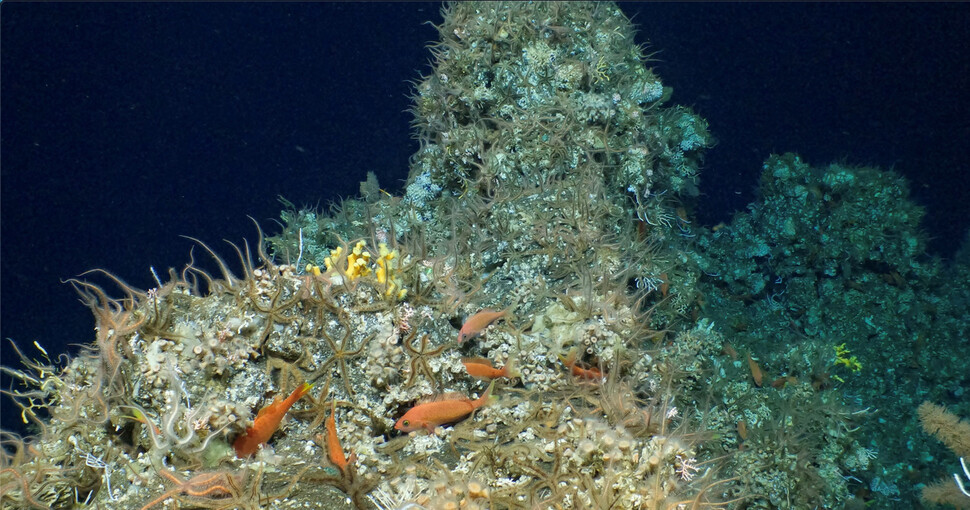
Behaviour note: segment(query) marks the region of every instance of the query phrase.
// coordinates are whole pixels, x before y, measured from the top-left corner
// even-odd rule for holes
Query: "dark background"
[[[28,348],[36,339],[53,354],[93,340],[93,319],[64,280],[92,268],[106,268],[138,288],[154,287],[150,265],[160,272],[186,264],[192,243],[178,235],[195,236],[226,252],[221,240],[256,239],[249,214],[273,232],[282,196],[299,205],[317,206],[356,192],[367,171],[376,172],[383,187],[397,192],[407,175],[407,158],[417,148],[409,133],[409,83],[430,68],[424,45],[437,37],[428,20],[440,23],[439,4],[141,3],[44,4],[2,2],[0,14],[0,335]],[[673,103],[690,105],[707,120],[719,144],[707,153],[699,215],[706,225],[726,220],[751,201],[763,159],[772,152],[796,151],[815,167],[837,160],[893,168],[910,178],[915,199],[929,210],[926,227],[934,255],[951,257],[970,224],[967,164],[970,104],[970,6],[963,4],[795,4],[623,4],[657,59],[654,66],[665,85],[674,87]],[[3,427],[15,427],[19,418],[4,402]],[[1,363],[16,363],[6,342]]]

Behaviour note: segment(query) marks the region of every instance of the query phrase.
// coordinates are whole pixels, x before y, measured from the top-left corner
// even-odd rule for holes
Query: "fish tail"
[[[474,407],[477,408],[497,401],[498,397],[494,395],[495,380],[492,380],[488,387],[481,397],[474,401]]]
[[[513,358],[510,358],[503,369],[505,377],[512,378],[521,378],[521,374],[517,367]]]
[[[295,389],[286,400],[284,404],[286,409],[287,409],[295,403],[301,398],[313,387],[313,383],[304,382],[303,384]]]
[[[123,417],[133,419],[145,425],[153,441],[158,442],[157,436],[161,434],[161,430],[151,421],[140,407],[133,405],[129,406],[121,406],[130,408],[132,411],[132,416],[121,416]]]
[[[513,316],[513,312],[514,310],[517,306],[517,304],[512,304],[505,308],[501,310],[501,311],[505,317],[508,317]]]
[[[517,305],[513,304],[501,310],[501,318],[505,320],[507,324],[513,328],[517,328],[514,323],[517,319],[513,312]]]
[[[565,356],[561,354],[559,356],[560,361],[566,366],[570,368],[575,365],[578,353],[578,347],[573,347]]]
[[[305,382],[298,389],[293,392],[299,396],[296,398],[300,398],[308,392],[314,385],[313,383]]]

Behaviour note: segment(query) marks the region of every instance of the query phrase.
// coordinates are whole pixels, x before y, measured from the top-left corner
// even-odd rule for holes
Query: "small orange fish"
[[[742,441],[746,440],[748,435],[746,424],[746,421],[742,419],[737,422],[737,430],[738,434]]]
[[[260,409],[254,421],[253,426],[247,428],[246,433],[238,437],[233,445],[238,457],[242,458],[250,456],[258,450],[259,445],[268,441],[278,428],[283,417],[293,404],[306,394],[313,385],[305,383],[293,391],[284,401],[277,396],[273,402]]]
[[[492,396],[495,383],[493,380],[488,388],[480,398],[473,400],[462,395],[448,395],[442,396],[435,400],[419,403],[410,409],[395,423],[394,428],[403,432],[409,432],[423,428],[432,434],[437,426],[461,421],[470,415],[478,408],[498,399]]]
[[[780,389],[784,388],[787,384],[797,384],[798,381],[796,377],[792,376],[781,376],[774,380],[771,385],[773,388]]]
[[[583,368],[578,366],[577,363],[578,347],[573,347],[567,354],[566,356],[560,355],[559,356],[560,361],[568,368],[569,368],[573,376],[581,379],[592,380],[603,380],[603,375],[602,371],[596,368]]]
[[[748,363],[755,385],[760,388],[763,382],[763,373],[760,367],[756,361],[751,358],[750,352],[747,356]]]
[[[337,434],[335,419],[335,403],[332,402],[331,412],[326,421],[328,457],[331,463],[335,465],[345,476],[348,471],[348,466],[355,461],[356,456],[353,452],[348,458],[344,453]]]
[[[480,379],[494,379],[502,377],[508,378],[521,377],[519,371],[515,369],[513,361],[510,359],[503,368],[499,369],[493,367],[490,360],[483,358],[464,358],[462,362],[470,376]]]
[[[659,275],[662,282],[659,288],[662,298],[666,298],[668,296],[670,285],[670,283],[666,272]]]
[[[486,328],[495,321],[507,315],[508,309],[497,312],[491,309],[484,309],[473,315],[467,319],[460,330],[458,337],[458,343],[460,344],[465,340],[472,338],[478,335]]]

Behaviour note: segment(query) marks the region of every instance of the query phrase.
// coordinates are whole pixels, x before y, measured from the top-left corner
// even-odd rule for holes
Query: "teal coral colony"
[[[967,261],[949,268],[925,256],[920,208],[909,200],[906,181],[891,171],[838,164],[816,169],[792,153],[766,160],[757,202],[727,225],[704,229],[694,221],[704,150],[714,143],[705,120],[671,100],[623,13],[612,3],[570,3],[457,3],[446,6],[430,73],[415,84],[412,125],[420,143],[402,197],[382,190],[373,175],[332,213],[287,208],[282,231],[266,239],[258,225],[256,242],[218,246],[196,242],[218,270],[211,274],[191,262],[151,290],[134,289],[109,272],[95,271],[71,281],[95,316],[95,338],[77,358],[51,360],[40,346],[19,346],[24,366],[3,368],[19,384],[7,391],[36,433],[26,440],[5,432],[0,491],[1,508],[105,509],[226,508],[533,509],[860,508],[916,498],[918,465],[956,465],[956,457],[917,429],[916,405],[963,389],[967,369],[950,361],[970,354],[938,347],[967,336]],[[400,419],[449,405],[472,407],[422,426],[394,428]],[[516,367],[490,382],[468,374],[468,357],[485,366]],[[260,447],[236,452],[255,423],[273,423]],[[501,320],[479,320],[474,335],[458,335],[465,320],[488,309],[505,312]],[[272,420],[257,421],[258,412],[293,394]],[[950,410],[967,417],[967,404]]]

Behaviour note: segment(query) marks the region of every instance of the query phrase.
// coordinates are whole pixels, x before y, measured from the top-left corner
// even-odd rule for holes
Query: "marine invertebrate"
[[[413,327],[411,331],[402,343],[405,351],[410,356],[408,377],[405,383],[405,387],[412,387],[416,382],[419,374],[427,378],[428,382],[434,387],[438,386],[439,384],[429,363],[429,360],[439,355],[449,347],[448,343],[443,344],[433,348],[429,346],[430,339],[430,335],[422,333],[419,347],[414,346],[414,341],[418,334],[418,327]]]
[[[349,360],[360,355],[368,343],[374,338],[373,334],[361,341],[355,348],[352,343],[355,331],[343,316],[338,316],[337,322],[341,325],[344,332],[338,344],[327,331],[325,326],[321,325],[318,333],[324,339],[331,350],[332,354],[310,378],[313,382],[326,375],[328,379],[326,386],[329,387],[333,368],[336,367],[348,396],[353,396],[355,393],[351,382]]]
[[[53,393],[58,389],[63,389],[66,384],[59,375],[61,368],[51,361],[47,352],[39,343],[34,342],[34,346],[43,355],[43,361],[28,358],[22,351],[16,343],[10,340],[10,345],[23,365],[24,369],[15,369],[0,365],[0,371],[18,381],[25,388],[21,389],[0,389],[0,394],[7,396],[21,409],[21,420],[25,425],[31,423],[42,428],[46,426],[46,422],[41,418],[50,408],[48,401]]]
[[[265,290],[257,285],[251,285],[251,290],[249,296],[252,301],[252,305],[262,316],[265,322],[264,326],[258,336],[258,344],[261,351],[264,347],[276,325],[283,325],[300,322],[301,317],[293,312],[293,308],[302,300],[302,296],[293,291],[287,299],[282,301],[286,287],[283,279],[276,279],[276,284],[269,297],[268,302],[261,298]],[[255,276],[260,277],[265,273],[258,271]],[[289,314],[285,313],[289,310]]]
[[[81,470],[81,466],[59,466],[44,457],[43,453],[33,445],[16,435],[6,432],[0,432],[0,505],[4,508],[29,508],[48,509],[54,504],[67,504],[70,499],[76,499],[83,494],[84,500],[90,498],[92,492],[100,489],[101,479],[97,478],[83,481],[75,476]],[[72,486],[77,489],[78,493],[70,494]]]
[[[219,500],[238,493],[239,481],[231,474],[225,471],[202,472],[184,480],[171,471],[163,468],[157,471],[158,474],[173,484],[173,487],[142,506],[140,510],[147,510],[160,504],[167,499],[177,496],[185,500],[182,502],[210,508],[231,508],[222,504]],[[215,507],[206,504],[212,504],[214,499],[219,506]]]
[[[134,289],[118,278],[103,270],[95,270],[94,272],[103,274],[119,285],[126,295],[120,299],[109,298],[103,289],[95,284],[75,279],[68,280],[81,296],[83,301],[94,314],[97,334],[95,344],[98,348],[92,351],[100,357],[102,364],[99,376],[103,385],[101,389],[103,397],[95,398],[104,412],[100,419],[107,420],[107,400],[124,393],[125,376],[122,372],[124,365],[130,362],[135,357],[131,347],[127,342],[129,336],[137,331],[149,319],[145,313],[135,313],[139,304],[147,295]]]
[[[926,432],[934,435],[959,457],[959,461],[964,473],[969,473],[964,457],[970,456],[970,424],[942,407],[927,401],[920,405],[917,411],[921,424]],[[957,472],[953,476],[955,484],[946,479],[925,486],[921,493],[922,500],[927,503],[950,504],[960,508],[967,503],[968,493],[967,488]],[[968,482],[970,482],[970,474],[967,474]]]

